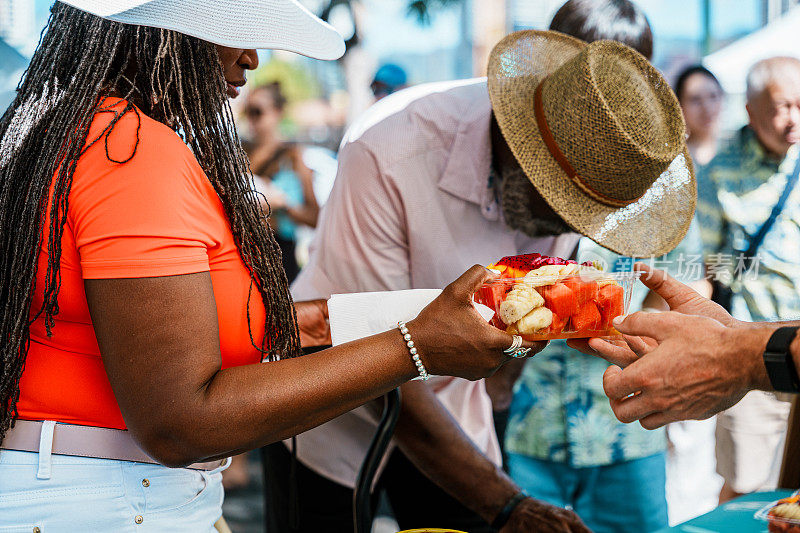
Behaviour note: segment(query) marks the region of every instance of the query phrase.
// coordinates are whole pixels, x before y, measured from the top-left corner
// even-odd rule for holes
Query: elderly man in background
[[[800,318],[800,188],[795,188],[800,136],[800,60],[786,57],[776,57],[756,63],[747,76],[747,110],[750,121],[709,164],[698,172],[698,217],[701,227],[709,273],[717,281],[714,299],[727,308],[735,318],[748,321],[776,321]],[[790,405],[785,399],[768,392],[755,391],[747,395],[744,400],[718,417],[717,436],[717,471],[726,479],[720,498],[722,502],[737,495],[775,486]]]

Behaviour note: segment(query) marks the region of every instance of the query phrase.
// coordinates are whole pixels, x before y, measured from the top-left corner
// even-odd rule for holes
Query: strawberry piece
[[[602,317],[602,324],[605,329],[612,327],[611,323],[614,318],[624,314],[624,290],[621,286],[614,284],[609,284],[600,288],[596,301]]]
[[[575,295],[571,289],[563,283],[557,283],[550,285],[536,288],[545,300],[545,306],[551,310],[556,315],[560,317],[570,317],[578,310],[578,304]]]
[[[597,282],[589,280],[585,281],[578,276],[565,279],[563,282],[566,286],[573,290],[576,298],[578,307],[583,306],[588,300],[597,300],[599,290],[599,286]]]
[[[586,333],[600,331],[601,329],[601,315],[596,305],[592,300],[584,304],[571,318],[573,328],[579,333]]]

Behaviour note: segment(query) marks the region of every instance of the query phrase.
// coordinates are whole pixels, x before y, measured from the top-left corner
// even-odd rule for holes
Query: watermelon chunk
[[[602,317],[602,323],[605,328],[610,328],[612,320],[616,317],[624,314],[624,290],[621,286],[614,284],[607,284],[600,288],[596,301]]]
[[[578,308],[590,300],[597,300],[600,287],[596,281],[588,280],[584,280],[579,277],[569,277],[562,282],[574,292],[577,302]]]
[[[489,283],[481,286],[474,296],[474,300],[478,303],[485,305],[496,312],[490,323],[496,327],[501,329],[505,329],[505,325],[499,317],[499,308],[500,304],[506,297],[511,288],[510,284],[502,283]]]
[[[545,300],[545,306],[551,310],[556,315],[560,317],[569,317],[575,313],[578,309],[578,304],[575,295],[571,289],[563,283],[557,283],[550,285],[536,288]]]
[[[589,301],[584,304],[571,318],[573,328],[578,332],[589,332],[601,330],[602,317],[594,301]]]
[[[547,329],[545,333],[549,336],[553,336],[560,335],[563,331],[569,321],[569,317],[563,317],[555,313],[553,313],[552,321],[550,326]]]

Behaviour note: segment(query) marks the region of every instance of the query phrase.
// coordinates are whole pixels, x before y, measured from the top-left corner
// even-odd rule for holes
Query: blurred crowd
[[[504,467],[517,484],[534,497],[575,511],[595,531],[651,531],[696,516],[737,495],[776,487],[790,407],[787,397],[755,391],[735,407],[710,420],[672,424],[664,430],[649,431],[616,420],[603,393],[601,377],[608,363],[581,355],[558,340],[525,364],[508,368],[485,383],[492,400],[495,428],[503,449]],[[700,64],[686,67],[674,80],[673,89],[682,109],[686,125],[688,150],[698,176],[698,213],[686,238],[671,254],[650,260],[730,309],[741,320],[776,321],[800,317],[800,248],[796,246],[800,225],[800,200],[789,177],[798,163],[800,132],[800,60],[773,56],[748,67],[746,101],[748,124],[733,132],[722,131],[727,98],[716,76]],[[287,102],[279,80],[249,88],[240,118],[256,186],[272,209],[271,223],[277,235],[290,281],[295,279],[315,247],[311,242],[336,174],[335,151],[293,141],[285,125]],[[604,39],[620,40],[650,59],[653,51],[653,34],[645,14],[632,1],[569,0],[556,14],[549,28],[589,42]],[[377,102],[408,86],[406,71],[396,64],[384,64],[376,71],[370,87]],[[622,269],[631,262],[583,238],[576,257],[601,257],[613,269]],[[225,484],[232,489],[249,482],[244,458],[239,458],[225,474]],[[633,308],[660,311],[665,304],[644,290],[634,296]],[[762,241],[743,248],[743,234],[756,235],[765,223],[775,227]],[[687,262],[700,259],[701,269],[686,269]],[[615,526],[614,516],[625,516],[625,528]]]

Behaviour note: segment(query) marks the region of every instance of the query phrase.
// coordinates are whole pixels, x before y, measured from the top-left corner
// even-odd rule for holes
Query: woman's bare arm
[[[171,277],[85,281],[86,295],[105,368],[127,426],[146,452],[166,465],[177,466],[252,449],[310,429],[384,393],[417,375],[399,331],[391,331],[307,356],[270,363],[241,366],[222,370],[215,300],[209,272]],[[501,350],[510,344],[510,336],[486,324],[468,302],[474,288],[488,276],[484,268],[473,267],[408,325],[430,372],[474,379],[490,374],[506,360]]]

